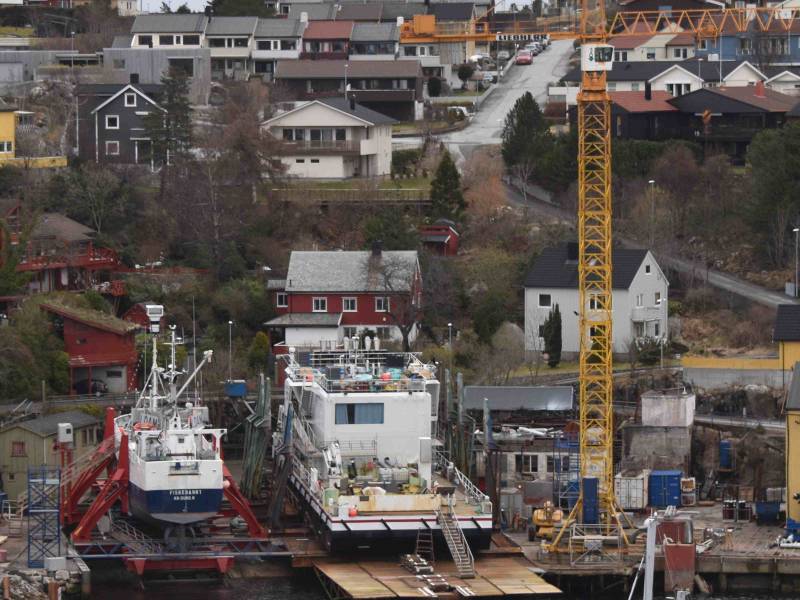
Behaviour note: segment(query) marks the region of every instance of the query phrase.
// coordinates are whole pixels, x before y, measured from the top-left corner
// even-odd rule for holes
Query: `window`
[[[538,294],[538,307],[551,307],[552,303],[552,299],[550,294]]]
[[[288,294],[285,292],[278,292],[276,295],[276,306],[283,308],[288,307]]]
[[[639,91],[640,89],[640,83],[638,82],[634,82],[632,83],[631,84],[631,91]]]
[[[124,59],[113,59],[112,63],[113,69],[118,69],[116,70],[125,69],[126,64]]]
[[[415,46],[405,46],[403,50],[404,50],[404,56],[409,57],[414,57],[417,55]]]
[[[655,322],[654,325],[654,336],[656,337],[660,337],[660,322]]]
[[[305,159],[295,159],[295,162],[298,164],[303,164],[305,163]]]
[[[701,39],[699,43],[699,49],[702,50],[707,50],[708,48],[708,41],[704,39]]]
[[[639,338],[644,337],[644,322],[640,321],[633,321],[634,331],[634,337]]]
[[[615,91],[616,89],[616,82],[607,82],[607,87],[608,91]]]
[[[27,455],[26,450],[26,446],[24,441],[13,441],[12,446],[11,453],[12,457],[26,457]]]
[[[391,339],[392,335],[392,328],[385,326],[379,326],[375,328],[376,334],[379,339],[383,340],[387,340]]]
[[[650,264],[646,264],[645,267],[645,272],[646,274],[650,274],[651,272],[651,266]]]
[[[138,38],[138,44],[139,46],[143,46],[152,47],[153,43],[153,37],[150,35],[139,35]]]
[[[384,407],[383,403],[339,404],[335,404],[335,424],[384,424]]]
[[[106,141],[105,145],[106,155],[109,156],[117,156],[120,154],[119,141]]]
[[[521,473],[538,473],[538,455],[532,454],[525,454],[521,455],[515,454],[516,472]]]
[[[270,40],[261,40],[257,41],[257,49],[260,50],[268,51],[272,50],[272,41]]]
[[[336,129],[335,130],[335,140],[338,141],[346,141],[346,130],[343,128],[338,128]]]
[[[642,307],[643,305],[643,294],[640,294],[636,295],[636,307]]]
[[[357,299],[354,297],[344,297],[343,300],[343,312],[357,312]]]
[[[283,50],[292,50],[292,51],[297,49],[297,42],[294,40],[281,40],[280,45],[280,49]]]
[[[627,60],[627,51],[615,51],[614,61],[617,62],[626,62]]]
[[[318,159],[312,158],[311,160],[310,158],[310,163],[313,164],[319,164],[320,160]]]
[[[191,58],[169,58],[168,60],[170,68],[176,70],[182,71],[187,77],[194,77],[194,60]]]
[[[655,60],[656,56],[656,49],[654,48],[645,48],[646,58],[648,60]]]
[[[303,141],[305,136],[304,137],[305,129],[299,129],[283,128],[283,141]]]
[[[106,373],[106,377],[109,378],[118,378],[116,379],[122,378],[123,374],[121,370],[107,370]]]
[[[327,312],[327,297],[315,297],[312,302],[313,304],[313,312]]]
[[[676,97],[690,92],[690,84],[686,83],[676,83],[674,84],[666,84],[666,88],[668,92],[672,95]]]
[[[200,35],[183,35],[183,45],[200,45]]]
[[[351,338],[357,335],[358,331],[358,327],[349,326],[345,326],[347,327],[343,327],[343,336],[349,338]]]
[[[137,107],[137,93],[126,93],[124,97],[124,103],[125,107]]]
[[[661,302],[661,293],[659,292],[655,292],[654,297],[654,304],[657,306],[659,306]]]
[[[375,298],[375,312],[388,312],[389,308],[389,298],[384,296],[380,296]]]
[[[13,152],[13,142],[9,141],[0,141],[0,153],[9,153]]]
[[[116,115],[107,115],[105,118],[105,125],[106,129],[116,130],[119,129],[119,117]]]
[[[241,48],[247,48],[248,46],[248,38],[234,38],[233,43],[234,47]]]
[[[225,39],[223,38],[210,38],[208,39],[209,45],[209,47],[214,48],[224,48],[225,46]]]
[[[174,37],[171,35],[159,35],[159,45],[165,46],[166,45],[173,45],[174,43]]]

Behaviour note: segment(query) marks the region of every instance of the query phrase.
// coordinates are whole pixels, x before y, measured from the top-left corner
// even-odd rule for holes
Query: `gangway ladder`
[[[435,559],[434,551],[433,532],[429,527],[425,527],[418,529],[415,550],[415,554],[419,557],[426,559],[429,563],[433,564]]]
[[[129,551],[135,554],[144,555],[158,555],[163,554],[163,546],[157,541],[145,535],[142,531],[123,519],[115,519],[112,523],[110,532],[110,536],[116,540],[125,544]]]
[[[452,507],[453,497],[449,496],[447,502],[440,507],[436,512],[437,520],[456,566],[460,578],[467,579],[475,577],[474,557]]]

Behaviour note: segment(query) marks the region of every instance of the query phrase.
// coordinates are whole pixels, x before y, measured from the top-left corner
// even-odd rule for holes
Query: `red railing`
[[[68,247],[61,251],[55,249],[36,254],[32,253],[30,247],[28,252],[20,261],[17,270],[22,271],[38,270],[65,267],[81,267],[91,269],[117,267],[120,263],[118,255],[114,250],[107,248],[96,248],[91,244],[84,247]]]

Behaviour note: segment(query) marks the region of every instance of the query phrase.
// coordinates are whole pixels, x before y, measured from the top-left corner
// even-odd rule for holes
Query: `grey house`
[[[125,85],[109,84],[81,85],[78,91],[79,115],[79,156],[85,160],[111,164],[137,164],[154,166],[152,161],[151,142],[145,127],[145,117],[154,111],[165,112],[156,101],[162,86],[129,84]]]
[[[668,311],[668,281],[652,254],[648,250],[636,249],[614,248],[612,252],[612,343],[614,353],[626,353],[631,341],[647,337],[667,339]],[[544,249],[527,274],[525,281],[525,344],[528,351],[543,351],[542,327],[554,306],[559,305],[562,321],[562,353],[578,354],[580,341],[579,330],[578,251],[577,243],[566,243]]]

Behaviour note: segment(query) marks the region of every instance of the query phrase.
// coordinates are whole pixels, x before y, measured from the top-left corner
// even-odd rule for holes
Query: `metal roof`
[[[400,32],[395,23],[362,23],[358,22],[354,24],[351,36],[351,41],[356,42],[395,41],[399,41],[400,36]]]
[[[773,333],[773,341],[800,341],[800,305],[792,304],[782,304],[777,307],[777,311]]]
[[[40,436],[45,437],[56,434],[58,430],[58,423],[71,423],[74,430],[97,424],[101,421],[92,415],[79,411],[70,411],[46,415],[30,420],[17,422],[4,429],[6,430],[18,427],[27,430]]]
[[[414,251],[383,251],[380,256],[373,256],[372,251],[292,251],[288,268],[286,291],[291,292],[407,292],[411,289],[414,277],[418,268],[418,253]]]
[[[144,33],[201,33],[205,30],[207,19],[204,14],[150,14],[146,15],[140,15],[136,17],[131,28],[131,34]]]
[[[383,114],[357,103],[353,107],[347,99],[336,97],[338,98],[328,98],[320,99],[319,102],[329,106],[339,111],[376,125],[387,125],[395,123],[395,120]]]
[[[451,3],[445,3],[431,4],[429,7],[429,13],[435,16],[437,21],[468,21],[472,19],[474,12],[474,4],[471,2],[467,3],[463,2],[455,2]]]
[[[299,19],[302,13],[306,13],[310,21],[319,20],[326,20],[334,18],[337,9],[333,3],[298,3],[290,5],[288,18]]]
[[[255,30],[259,20],[257,17],[212,17],[209,21],[205,31],[206,35],[252,35]]]
[[[574,409],[574,392],[572,386],[464,386],[464,409],[482,409],[484,399],[488,399],[490,410],[513,411],[521,410],[536,411],[568,411]]]
[[[291,313],[278,316],[264,324],[268,326],[279,327],[338,327],[341,320],[341,313]]]
[[[577,244],[571,243],[563,243],[557,246],[544,249],[527,274],[525,281],[525,288],[578,288],[578,271]],[[628,289],[639,268],[647,255],[647,250],[639,249],[612,248],[612,289]]]
[[[340,5],[336,17],[337,20],[345,20],[345,19],[357,21],[380,21],[383,7],[381,3],[345,3]]]
[[[297,19],[285,19],[277,18],[267,19],[261,18],[258,22],[255,32],[255,37],[272,37],[276,38],[285,37],[299,37],[302,33],[304,29],[304,25]]]

